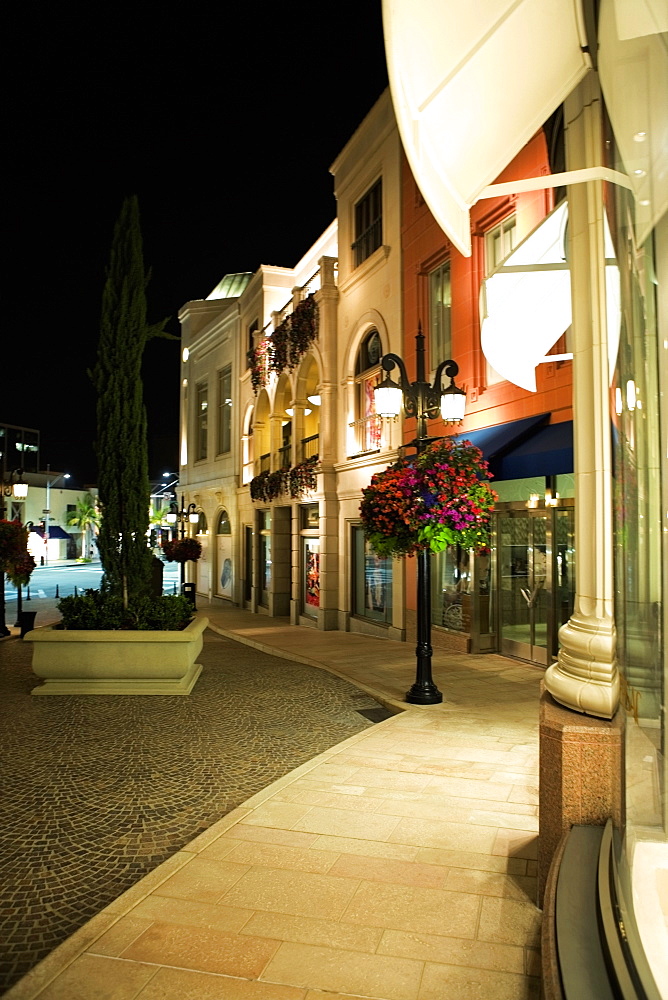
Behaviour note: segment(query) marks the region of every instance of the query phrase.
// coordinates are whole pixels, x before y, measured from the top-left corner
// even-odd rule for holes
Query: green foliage
[[[189,560],[196,561],[202,556],[202,548],[201,544],[197,539],[188,537],[183,538],[170,541],[165,541],[162,546],[164,556],[167,561],[175,561],[179,563],[184,563]]]
[[[88,492],[85,496],[77,499],[75,509],[67,512],[66,523],[71,526],[78,528],[82,532],[81,543],[82,548],[80,561],[91,561],[85,557],[88,550],[88,536],[99,526],[100,517],[95,498]]]
[[[155,336],[170,336],[164,332],[165,321],[154,326],[148,324],[145,292],[149,275],[145,272],[137,199],[132,197],[125,200],[115,227],[103,296],[97,360],[92,376],[97,395],[97,441],[99,500],[101,518],[98,546],[104,571],[104,585],[110,593],[121,597],[126,607],[149,589],[151,576],[151,553],[147,544],[149,492],[147,445],[147,424],[141,375],[142,358],[147,341]]]
[[[79,595],[62,598],[57,606],[62,616],[62,628],[69,630],[143,630],[176,631],[184,629],[194,617],[191,601],[181,595],[165,595],[157,598],[144,596],[135,598],[124,608],[121,597],[107,592],[90,589]]]
[[[10,521],[2,519],[0,523],[0,574],[6,573],[10,581],[16,585],[24,585],[28,583],[35,564],[33,557],[29,554],[27,548],[28,531],[19,521]]]

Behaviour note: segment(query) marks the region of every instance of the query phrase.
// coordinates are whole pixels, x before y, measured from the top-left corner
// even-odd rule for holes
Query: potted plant
[[[382,557],[407,555],[411,556],[425,547],[439,553],[452,543],[478,551],[489,545],[489,521],[497,497],[486,480],[490,478],[487,464],[482,458],[482,452],[468,441],[454,442],[449,437],[432,442],[423,452],[408,460],[402,459],[384,471],[374,475],[369,486],[363,489],[360,513],[366,536],[375,552]]]
[[[100,591],[62,600],[59,605],[63,618],[61,626],[29,633],[25,638],[33,643],[33,670],[45,682],[31,694],[189,694],[202,669],[195,661],[202,647],[207,618],[193,618],[192,608],[180,595],[155,596],[150,607],[153,557],[148,544],[149,496],[146,420],[141,377],[141,362],[146,343],[154,336],[167,337],[164,321],[153,326],[147,322],[145,291],[148,277],[144,267],[137,198],[126,199],[115,228],[103,297],[97,362],[91,376],[97,391],[97,450],[100,518],[98,547],[104,573]]]

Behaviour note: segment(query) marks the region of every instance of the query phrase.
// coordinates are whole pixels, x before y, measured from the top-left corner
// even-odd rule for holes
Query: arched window
[[[205,514],[203,511],[199,511],[199,518],[197,523],[196,534],[206,534],[208,530],[208,522]]]
[[[381,441],[381,422],[375,411],[374,388],[379,379],[382,348],[380,337],[377,329],[372,329],[365,336],[358,351],[355,368],[356,420],[358,453],[379,450]]]
[[[231,526],[228,513],[223,509],[220,513],[218,520],[217,531],[218,535],[231,535]]]

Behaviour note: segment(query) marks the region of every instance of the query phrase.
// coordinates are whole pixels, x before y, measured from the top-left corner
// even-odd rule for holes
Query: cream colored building
[[[403,570],[372,556],[362,538],[358,512],[362,487],[395,456],[401,429],[374,416],[372,391],[384,352],[402,349],[400,219],[401,150],[389,92],[384,93],[332,166],[338,216],[293,268],[263,265],[254,274],[228,275],[206,299],[188,302],[179,313],[182,329],[181,484],[185,506],[194,503],[201,516],[195,530],[204,550],[197,567],[197,592],[230,601],[260,614],[289,616],[293,623],[324,629],[363,630],[402,639],[405,626],[401,593]]]

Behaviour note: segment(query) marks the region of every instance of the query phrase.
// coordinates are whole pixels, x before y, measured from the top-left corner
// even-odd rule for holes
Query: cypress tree
[[[147,322],[146,289],[149,275],[145,272],[137,197],[133,196],[124,201],[114,232],[103,294],[97,360],[92,375],[97,394],[97,439],[98,485],[101,516],[98,544],[103,570],[103,589],[122,597],[125,608],[129,600],[149,593],[152,556],[147,541],[150,495],[148,471],[147,422],[141,374],[142,357],[147,341],[154,336],[170,336],[164,332],[165,321],[151,327]]]

